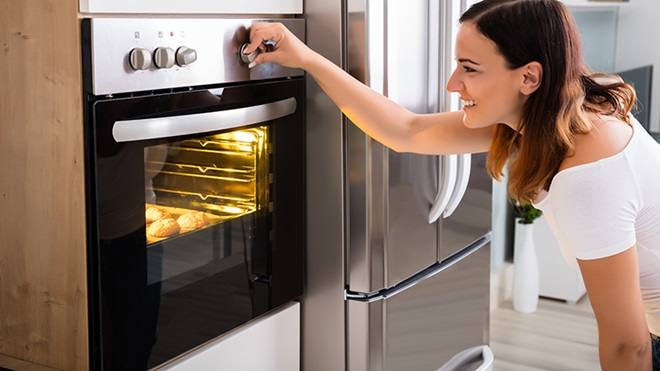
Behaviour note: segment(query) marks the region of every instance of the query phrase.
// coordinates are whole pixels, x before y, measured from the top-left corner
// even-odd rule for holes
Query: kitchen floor
[[[529,314],[521,313],[514,310],[510,301],[504,302],[491,315],[491,324],[490,331],[491,347],[495,356],[494,371],[538,371],[543,370],[572,371],[582,370],[589,371],[600,370],[598,351],[597,325],[588,299],[586,295],[577,304],[573,305],[560,301],[548,299],[540,299],[537,311]]]

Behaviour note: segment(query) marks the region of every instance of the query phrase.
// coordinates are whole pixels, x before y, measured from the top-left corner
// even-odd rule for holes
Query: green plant
[[[519,204],[514,205],[514,213],[516,217],[520,218],[519,223],[522,224],[532,224],[534,220],[542,215],[542,211],[533,207],[530,203],[521,205]]]

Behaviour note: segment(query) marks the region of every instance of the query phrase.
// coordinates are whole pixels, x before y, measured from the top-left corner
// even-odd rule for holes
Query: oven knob
[[[244,43],[240,48],[239,54],[241,59],[244,64],[251,64],[257,57],[261,52],[261,50],[257,49],[251,53],[247,54],[243,52],[249,45],[249,43]]]
[[[175,54],[174,50],[168,47],[160,47],[155,49],[154,54],[154,60],[156,67],[161,68],[170,68],[174,65],[175,61]]]
[[[129,56],[129,63],[132,69],[137,70],[147,70],[151,65],[152,60],[151,53],[147,49],[141,48],[135,48],[130,51]]]
[[[191,64],[197,60],[197,54],[196,50],[189,48],[185,46],[182,46],[177,49],[176,54],[176,63],[180,66],[185,66]]]

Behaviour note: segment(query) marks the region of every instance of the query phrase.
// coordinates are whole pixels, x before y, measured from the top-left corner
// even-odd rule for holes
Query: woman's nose
[[[459,92],[463,89],[463,85],[457,75],[456,70],[455,70],[450,77],[447,83],[446,89],[450,92]]]

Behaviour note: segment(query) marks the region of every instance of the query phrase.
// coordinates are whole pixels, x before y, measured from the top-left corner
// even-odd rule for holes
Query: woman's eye
[[[476,72],[476,70],[472,68],[467,66],[463,66],[463,68],[464,72],[468,73],[472,72]]]

